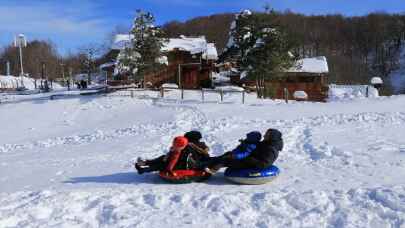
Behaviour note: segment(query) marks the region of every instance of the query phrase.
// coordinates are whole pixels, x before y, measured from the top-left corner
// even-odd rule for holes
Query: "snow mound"
[[[379,77],[373,77],[370,81],[370,82],[372,85],[383,84],[383,80]]]
[[[308,97],[307,93],[304,91],[295,91],[293,95],[294,98],[297,99],[307,99]]]
[[[330,101],[334,101],[348,99],[363,98],[367,97],[372,98],[379,97],[379,93],[378,90],[371,86],[367,85],[339,85],[331,84],[330,86],[329,84],[328,96],[328,100]]]
[[[215,90],[219,91],[232,92],[243,92],[244,90],[243,88],[235,86],[218,86],[214,88],[216,89]]]
[[[180,87],[176,84],[172,83],[166,83],[161,86],[163,88],[178,88]]]

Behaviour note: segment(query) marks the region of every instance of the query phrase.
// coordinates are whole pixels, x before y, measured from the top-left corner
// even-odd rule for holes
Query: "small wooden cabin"
[[[305,58],[298,61],[296,65],[287,71],[271,77],[269,80],[265,81],[268,95],[274,99],[285,99],[285,89],[288,89],[289,99],[294,99],[293,96],[294,92],[299,91],[304,91],[308,96],[308,101],[325,101],[328,94],[328,89],[327,78],[329,71],[326,57],[317,57],[313,58]],[[237,84],[244,84],[247,86],[252,87],[256,86],[256,82],[254,80],[242,79]]]
[[[287,73],[281,77],[278,77],[267,82],[265,82],[267,88],[269,88],[272,98],[279,99],[285,99],[285,89],[287,89],[289,95],[288,99],[294,99],[293,94],[297,91],[304,91],[308,96],[308,101],[325,101],[328,93],[327,78],[326,74],[307,73],[301,72],[303,73]]]

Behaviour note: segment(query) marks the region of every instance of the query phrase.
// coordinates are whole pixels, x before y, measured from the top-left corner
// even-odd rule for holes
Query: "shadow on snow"
[[[68,180],[63,182],[63,183],[74,184],[89,183],[110,184],[158,184],[162,182],[158,176],[153,174],[137,175],[136,173],[132,172],[122,172],[124,173],[108,174],[109,175],[93,176],[73,177]]]
[[[139,175],[134,172],[125,172],[121,173],[112,174],[97,176],[93,176],[73,177],[68,180],[62,183],[71,184],[95,183],[102,184],[128,184],[132,185],[141,184],[174,184],[165,181],[158,176],[157,173],[154,173]],[[232,183],[227,181],[222,175],[224,173],[219,173],[213,176],[206,181],[200,183],[202,184],[215,185],[233,185]]]

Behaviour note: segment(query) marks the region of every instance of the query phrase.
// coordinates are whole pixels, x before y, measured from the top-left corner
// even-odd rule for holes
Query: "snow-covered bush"
[[[383,84],[383,80],[379,77],[373,77],[370,82],[373,86],[374,85]]]
[[[293,95],[294,99],[299,100],[307,100],[308,98],[308,96],[306,92],[304,91],[295,91]]]

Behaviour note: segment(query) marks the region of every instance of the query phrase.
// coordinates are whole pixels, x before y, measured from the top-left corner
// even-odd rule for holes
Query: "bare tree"
[[[103,50],[102,46],[99,44],[92,43],[81,47],[80,49],[79,47],[79,60],[81,65],[81,69],[84,69],[88,76],[87,80],[89,85],[90,83],[91,85],[91,74],[95,72],[96,72],[96,59],[102,54],[102,50]]]

